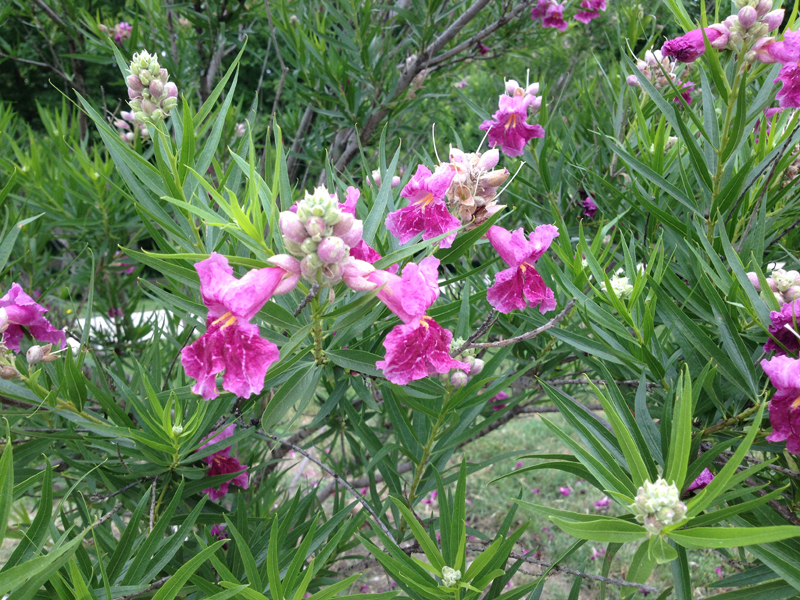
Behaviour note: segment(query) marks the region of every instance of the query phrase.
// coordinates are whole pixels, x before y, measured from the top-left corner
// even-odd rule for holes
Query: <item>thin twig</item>
[[[472,335],[457,349],[450,354],[453,356],[457,356],[470,347],[473,342],[478,339],[486,333],[487,333],[499,316],[497,309],[492,309],[486,319]]]
[[[149,531],[152,533],[154,526],[155,513],[156,495],[157,487],[156,489],[157,481],[157,476],[153,481],[152,485],[151,498],[151,503],[149,521]]]
[[[534,330],[521,335],[503,340],[499,340],[494,342],[478,343],[471,343],[468,348],[495,348],[508,346],[520,342],[532,339],[544,332],[556,326],[570,313],[573,308],[575,303],[575,299],[571,299],[567,304],[563,310],[558,315],[542,326]]]
[[[143,590],[114,599],[115,600],[131,600],[139,596],[158,589],[162,587],[171,577],[167,576],[155,582]]]
[[[180,350],[177,352],[170,365],[167,373],[165,377],[163,386],[162,387],[162,392],[165,391],[168,384],[171,373],[178,359],[181,355],[183,349],[189,341],[194,332],[195,326],[191,326],[183,343]]]
[[[103,515],[94,523],[86,528],[87,531],[96,527],[100,525],[109,519],[120,510],[123,506],[123,502],[118,502],[109,512]]]
[[[296,318],[302,311],[317,294],[321,286],[318,281],[314,281],[308,294],[304,297],[295,310],[292,314]]]
[[[355,490],[348,482],[322,462],[315,458],[308,452],[300,447],[262,430],[258,430],[258,434],[281,444],[290,446],[295,451],[307,458],[324,470],[327,474],[335,479],[349,491],[370,514],[374,520],[380,527],[389,539],[394,539],[387,526],[381,520],[369,504],[360,493]]]

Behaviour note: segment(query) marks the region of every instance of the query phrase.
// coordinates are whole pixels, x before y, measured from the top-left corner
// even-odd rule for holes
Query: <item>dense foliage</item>
[[[800,596],[800,333],[800,284],[798,175],[800,171],[800,33],[794,34],[797,7],[759,0],[720,3],[522,0],[465,0],[194,2],[32,0],[0,8],[0,208],[0,430],[0,596],[9,598],[326,600],[335,596],[462,600],[540,598],[795,598]],[[549,434],[476,462],[469,451],[533,414]],[[566,509],[527,484],[534,477],[567,477],[600,499],[580,511]],[[543,553],[530,531],[554,527],[569,541],[556,552]],[[493,507],[491,519],[473,520],[470,499],[479,485]],[[708,556],[726,568],[711,582]]]

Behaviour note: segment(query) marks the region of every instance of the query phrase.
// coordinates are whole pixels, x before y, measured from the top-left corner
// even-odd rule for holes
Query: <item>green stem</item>
[[[717,423],[708,428],[703,430],[697,434],[702,438],[707,436],[743,421],[758,411],[760,407],[760,403],[745,410],[738,414]],[[757,426],[760,424],[754,424]]]
[[[312,329],[312,334],[314,342],[314,347],[313,352],[316,364],[321,366],[327,363],[322,346],[323,336],[322,316],[319,313],[319,303],[316,297],[313,299],[312,310],[312,318],[313,322]]]

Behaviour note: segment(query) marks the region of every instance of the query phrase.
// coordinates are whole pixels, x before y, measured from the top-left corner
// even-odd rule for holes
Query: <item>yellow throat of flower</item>
[[[221,322],[226,321],[220,326],[220,330],[231,325],[236,322],[237,318],[229,311],[224,314],[211,323],[212,325],[216,325]]]

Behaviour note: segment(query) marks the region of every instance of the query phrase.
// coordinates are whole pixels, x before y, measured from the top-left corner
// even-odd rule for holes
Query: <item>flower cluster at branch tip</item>
[[[538,0],[537,4],[532,8],[531,15],[531,19],[536,20],[541,19],[543,27],[548,28],[549,27],[558,29],[560,31],[566,31],[568,25],[563,16],[564,5],[556,2],[555,0]]]
[[[582,0],[580,6],[583,10],[573,15],[576,20],[585,24],[589,23],[594,19],[600,16],[598,13],[606,11],[607,7],[606,0]]]
[[[444,566],[442,569],[442,581],[444,586],[449,587],[453,587],[460,580],[462,575],[460,570],[454,569],[448,566]]]
[[[663,54],[658,50],[653,51],[647,50],[644,60],[637,60],[637,70],[659,91],[665,88],[670,89],[670,84],[674,85],[680,91],[680,95],[687,104],[692,104],[691,92],[694,88],[694,82],[687,80],[690,70],[687,65],[679,76],[677,72],[678,62],[670,57]],[[636,75],[627,76],[627,84],[634,87],[640,87],[640,82]],[[677,103],[681,102],[677,96],[673,99]]]
[[[768,360],[762,360],[761,365],[776,390],[769,404],[769,417],[773,432],[765,438],[771,442],[779,442],[786,441],[786,450],[793,454],[800,454],[800,360],[785,356],[776,356]]]
[[[470,372],[470,363],[457,361],[450,356],[451,332],[443,328],[431,317],[425,314],[428,309],[439,296],[438,277],[439,260],[434,257],[426,257],[418,264],[410,263],[403,268],[402,277],[380,270],[374,270],[365,277],[374,289],[378,289],[377,296],[404,323],[393,328],[383,342],[386,352],[384,360],[376,362],[377,368],[382,370],[389,381],[401,385],[436,374],[444,374],[455,368]]]
[[[529,107],[534,113],[541,108],[542,97],[536,95],[539,90],[539,83],[534,83],[522,88],[515,80],[507,80],[506,85],[506,93],[499,96],[498,107],[491,120],[486,120],[478,127],[482,130],[487,131],[489,146],[493,148],[499,146],[500,150],[510,157],[522,155],[526,145],[531,139],[544,137],[545,131],[539,124],[530,125],[527,121]]]
[[[114,38],[115,42],[121,45],[123,41],[130,38],[133,27],[127,22],[122,22],[115,24],[110,30],[106,25],[102,24],[99,25],[99,29],[104,33]]]
[[[355,206],[360,194],[355,188],[349,187],[347,191],[347,202],[340,204],[337,197],[329,192],[323,187],[317,187],[312,194],[306,193],[304,198],[292,210],[281,212],[279,224],[287,250],[295,257],[294,261],[287,260],[283,266],[310,282],[318,281],[323,286],[332,287],[346,277],[346,267],[351,261],[350,250],[362,242],[363,222],[354,217]]]
[[[800,339],[798,336],[800,321],[800,299],[785,303],[779,311],[770,311],[771,324],[769,328],[770,338],[764,346],[764,352],[775,352],[779,355],[783,355],[789,352],[794,352],[800,350]]]
[[[481,373],[484,367],[484,361],[475,357],[475,348],[469,348],[454,357],[454,359],[462,361],[469,365],[468,372],[460,369],[456,369],[452,372],[440,374],[439,377],[443,383],[452,385],[455,390],[466,385],[474,375]],[[451,339],[450,346],[451,353],[461,347],[466,341],[461,338]]]
[[[137,134],[143,139],[148,139],[150,134],[145,124],[136,119],[133,112],[129,111],[120,111],[121,119],[115,119],[114,124],[120,131],[120,138],[128,144],[133,144],[136,138]]]
[[[545,253],[559,233],[555,225],[539,225],[526,240],[522,227],[512,232],[498,226],[492,226],[487,233],[487,237],[495,250],[510,267],[497,273],[494,284],[487,291],[487,301],[499,312],[507,314],[515,310],[524,310],[529,306],[534,307],[538,306],[542,314],[556,308],[557,303],[553,291],[547,286],[535,267],[535,262]]]
[[[633,286],[631,285],[627,276],[621,276],[617,274],[613,274],[609,279],[611,285],[611,289],[616,297],[620,299],[625,299],[629,297],[633,291]],[[600,283],[600,289],[604,292],[608,292],[607,287],[604,281]]]
[[[455,174],[446,195],[451,210],[459,216],[462,225],[469,225],[469,229],[479,226],[505,206],[496,203],[497,188],[507,180],[509,172],[506,168],[494,169],[499,161],[499,151],[494,149],[484,153],[465,153],[457,148],[450,148],[450,162],[446,164]]]
[[[241,464],[237,458],[230,456],[231,446],[227,447],[201,459],[209,466],[206,477],[222,475],[228,475],[248,469],[248,465]],[[242,472],[229,480],[221,483],[215,488],[204,489],[203,492],[208,494],[211,500],[217,501],[226,495],[230,485],[234,485],[244,490],[248,489],[249,485],[248,473]],[[215,435],[204,438],[204,443],[197,449],[200,450],[234,436],[236,425],[231,424]]]
[[[274,294],[289,293],[297,283],[298,275],[280,267],[269,267],[250,271],[237,281],[233,274],[233,269],[224,256],[212,252],[209,258],[194,265],[199,277],[203,302],[209,308],[206,323],[206,331],[193,343],[181,351],[181,362],[187,374],[198,381],[191,390],[208,401],[220,395],[216,385],[216,375],[224,371],[223,386],[225,390],[243,398],[262,392],[266,371],[280,356],[276,345],[261,337],[258,326],[249,322]]]
[[[673,484],[667,483],[662,477],[655,482],[645,481],[643,486],[639,488],[635,501],[629,508],[639,523],[643,524],[649,533],[654,535],[659,533],[663,528],[680,522],[686,515],[686,505],[680,501],[678,488]]]
[[[757,291],[761,292],[762,298],[767,294],[773,294],[775,298],[781,305],[792,302],[800,297],[800,273],[795,270],[787,271],[781,268],[776,268],[766,277],[766,281],[769,287],[769,291],[762,289],[757,273],[748,271],[747,275],[750,281]]]
[[[127,78],[129,104],[137,121],[142,122],[159,123],[170,115],[170,111],[177,106],[178,89],[175,83],[169,81],[169,74],[167,69],[160,67],[157,55],[142,51],[133,55],[130,65],[130,74]]]
[[[27,362],[32,365],[41,362],[51,362],[57,358],[50,352],[54,343],[61,349],[66,343],[66,337],[63,331],[55,329],[44,316],[49,310],[39,304],[16,283],[12,283],[10,290],[0,299],[0,379],[16,379],[21,376],[14,366],[13,352],[19,352],[24,333],[23,327],[27,328],[31,336],[38,341],[49,342],[46,346],[32,346],[26,353]]]

